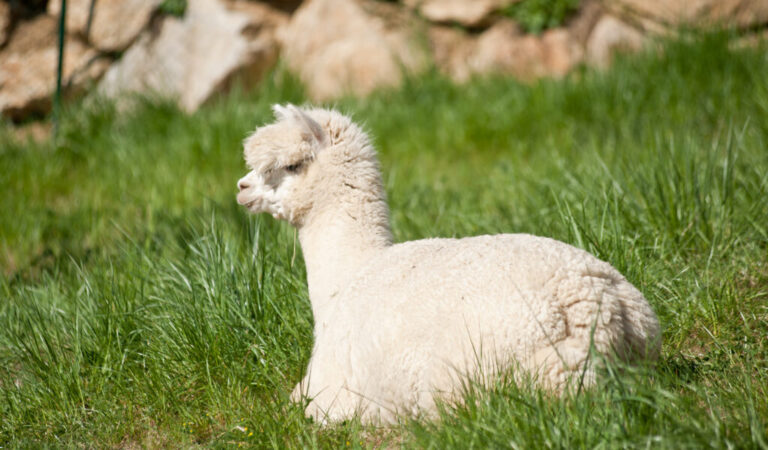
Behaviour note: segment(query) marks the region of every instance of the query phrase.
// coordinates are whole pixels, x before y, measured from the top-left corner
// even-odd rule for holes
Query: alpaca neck
[[[369,259],[393,243],[388,222],[388,209],[382,190],[366,193],[346,183],[340,196],[332,196],[333,201],[323,207],[319,208],[320,212],[311,216],[299,229],[299,237],[306,265],[309,293],[317,330],[322,327],[332,306],[334,298],[351,280]]]

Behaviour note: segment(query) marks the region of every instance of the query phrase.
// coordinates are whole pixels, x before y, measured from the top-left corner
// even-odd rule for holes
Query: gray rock
[[[532,80],[543,77],[561,77],[582,60],[583,51],[567,30],[562,28],[548,30],[539,36],[522,33],[521,29],[511,20],[503,20],[476,37],[455,30],[433,28],[429,34],[437,66],[457,81],[464,81],[474,74],[507,74],[524,81]]]
[[[347,94],[366,95],[379,86],[393,86],[400,82],[404,72],[417,72],[425,68],[426,54],[415,43],[411,16],[403,9],[395,5],[365,0],[312,0],[303,4],[296,12],[289,23],[280,33],[284,57],[290,69],[297,73],[306,86],[311,97],[316,100],[326,100]]]
[[[599,67],[604,68],[610,65],[615,54],[619,52],[632,52],[640,50],[647,42],[646,36],[638,30],[623,22],[617,18],[610,15],[604,15],[595,26],[588,40],[586,50],[586,59],[589,64]]]
[[[615,13],[626,18],[639,21],[646,28],[655,32],[659,26],[670,26],[674,27],[682,25],[707,27],[714,25],[733,26],[741,28],[749,28],[768,23],[768,1],[764,0],[612,0],[603,2]]]
[[[407,0],[406,3],[413,7],[417,8],[421,15],[429,21],[440,23],[455,23],[467,27],[476,27],[490,25],[493,14],[506,6],[521,0]]]
[[[278,53],[275,29],[286,21],[285,14],[260,3],[250,2],[230,2],[218,0],[189,0],[185,16],[181,19],[166,16],[154,29],[145,30],[134,45],[127,50],[120,61],[111,67],[100,84],[99,91],[108,97],[117,97],[130,92],[152,93],[176,98],[183,109],[193,111],[218,93],[227,90],[236,78],[247,84],[256,83],[276,61]]]
[[[91,29],[86,32],[91,0],[67,0],[67,28],[69,32],[80,34],[99,50],[107,52],[121,52],[130,46],[147,26],[162,0],[98,0],[95,4],[91,21]],[[61,0],[49,0],[48,11],[50,15],[58,17],[61,6]]]
[[[0,110],[3,116],[16,120],[20,120],[36,114],[46,114],[51,110],[52,98],[55,88],[58,56],[57,37],[57,18],[45,15],[40,15],[31,20],[19,22],[8,44],[0,53]],[[66,94],[72,95],[80,91],[89,83],[99,78],[105,71],[109,63],[108,58],[101,57],[98,52],[70,34],[67,38],[64,52],[63,83]]]

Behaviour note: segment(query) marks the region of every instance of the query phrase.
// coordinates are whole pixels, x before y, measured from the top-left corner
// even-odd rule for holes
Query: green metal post
[[[53,118],[53,132],[55,138],[58,131],[58,126],[60,111],[63,69],[64,57],[64,49],[66,25],[66,0],[61,0],[61,7],[59,21],[58,52],[58,59],[56,85],[56,89],[54,97]]]
[[[94,15],[96,0],[91,0],[87,20],[85,31],[85,36],[87,40],[90,40],[90,32]]]

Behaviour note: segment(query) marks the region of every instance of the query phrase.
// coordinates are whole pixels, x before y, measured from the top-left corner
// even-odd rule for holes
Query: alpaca
[[[364,131],[338,111],[274,105],[276,122],[257,129],[244,143],[244,155],[251,172],[238,181],[237,201],[253,213],[267,212],[297,228],[306,264],[309,293],[314,319],[314,345],[305,376],[292,392],[292,400],[310,399],[305,413],[323,423],[345,420],[356,415],[368,423],[392,423],[401,414],[434,414],[436,398],[457,399],[466,377],[486,376],[513,369],[532,375],[540,385],[559,392],[573,380],[589,385],[596,381],[590,355],[597,354],[631,363],[641,359],[656,360],[660,350],[659,323],[646,298],[613,267],[584,251],[552,239],[524,234],[507,234],[456,239],[429,239],[393,244],[389,224],[389,214],[376,153]]]

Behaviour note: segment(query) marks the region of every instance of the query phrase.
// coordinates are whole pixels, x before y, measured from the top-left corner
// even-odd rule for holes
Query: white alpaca
[[[244,154],[251,171],[238,182],[238,202],[254,213],[267,212],[297,227],[307,269],[309,292],[315,323],[314,346],[306,375],[293,392],[292,399],[310,398],[306,413],[322,421],[339,421],[357,414],[366,422],[392,422],[400,414],[434,413],[436,397],[455,398],[465,376],[492,375],[513,365],[536,377],[542,386],[559,389],[571,380],[594,383],[594,373],[589,362],[590,351],[630,362],[641,358],[656,359],[660,350],[659,323],[644,296],[613,267],[582,250],[551,239],[521,233],[453,239],[427,239],[393,245],[388,222],[388,210],[376,154],[365,133],[348,118],[332,110],[274,106],[277,122],[258,129],[244,144]]]

